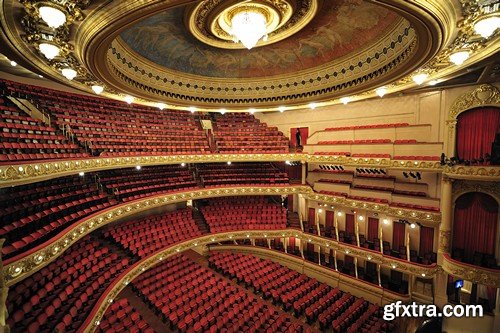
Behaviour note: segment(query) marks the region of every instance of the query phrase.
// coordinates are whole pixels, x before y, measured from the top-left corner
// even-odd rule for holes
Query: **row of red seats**
[[[391,158],[391,155],[389,154],[371,153],[355,153],[357,154],[352,154],[351,157],[358,157],[375,158]]]
[[[199,175],[204,186],[213,186],[231,184],[289,184],[289,179],[287,173],[277,170],[271,163],[236,163],[229,165],[225,163],[218,163],[214,164],[196,165],[197,174]]]
[[[251,255],[236,253],[211,251],[209,261],[210,265],[222,273],[236,279],[241,283],[245,283],[247,287],[252,286],[258,292],[262,292],[265,297],[271,297],[274,301],[283,305],[285,309],[293,308],[295,317],[300,317],[305,313],[308,322],[313,323],[320,317],[321,329],[343,327],[344,331],[355,322],[360,325],[366,324],[358,320],[362,314],[361,306],[367,307],[369,303],[348,294],[344,294],[340,291],[297,272],[293,271],[286,267],[268,260],[264,260]],[[383,331],[388,331],[389,327],[385,327]],[[382,321],[381,317],[377,318]]]
[[[415,156],[413,155],[409,156],[397,155],[392,158],[395,160],[414,160],[433,161],[439,161],[441,157],[437,156]]]
[[[397,207],[414,209],[426,211],[437,212],[441,211],[439,207],[428,206],[412,204],[396,202],[391,202],[389,205],[392,207]]]
[[[337,184],[344,184],[351,185],[352,183],[352,181],[346,180],[342,180],[334,179],[322,178],[324,179],[320,179],[316,182],[330,183]]]
[[[63,177],[41,182],[3,189],[3,193],[0,198],[0,202],[6,209],[1,212],[2,224],[0,228],[0,236],[7,239],[2,249],[2,255],[4,259],[13,257],[46,241],[65,228],[79,220],[95,212],[117,204],[116,200],[109,198],[107,194],[101,192],[91,176],[87,174],[85,177],[75,176]]]
[[[211,232],[222,232],[234,230],[244,230],[261,229],[265,230],[274,229],[286,229],[286,209],[277,204],[267,202],[268,199],[264,197],[229,197],[227,198],[220,198],[208,201],[208,205],[201,208],[201,212],[208,224]]]
[[[275,308],[267,305],[266,303],[225,279],[218,276],[208,269],[187,259],[183,256],[176,256],[142,275],[133,282],[134,289],[155,311],[159,315],[174,328],[182,332],[249,332],[260,331],[285,332],[309,332],[310,330],[307,326],[294,321],[290,316]]]
[[[136,333],[155,333],[153,329],[149,325],[141,316],[139,312],[132,306],[127,298],[121,298],[108,307],[101,320],[99,325],[95,331],[99,333],[117,333],[121,332]]]
[[[393,141],[390,139],[363,139],[361,140],[338,140],[322,141],[318,141],[317,145],[336,145],[355,144],[381,144],[390,143]]]
[[[125,222],[117,226],[110,227],[104,232],[104,236],[111,238],[133,254],[141,257],[145,257],[161,249],[178,242],[203,235],[193,218],[191,209],[183,209],[154,216],[150,216],[142,219]]]
[[[51,332],[63,332],[76,331],[88,317],[94,305],[111,282],[131,264],[129,259],[121,258],[115,253],[111,253],[107,247],[89,237],[85,237],[70,248],[58,259],[27,278],[16,284],[8,294],[7,305],[10,315],[7,321],[12,332],[26,332],[30,333]]]
[[[417,143],[417,140],[413,139],[399,139],[394,141],[394,144],[412,144]]]
[[[366,125],[346,126],[336,127],[326,128],[325,131],[334,131],[345,130],[364,129],[385,128],[401,127],[405,127],[410,125],[407,123],[389,123],[387,124],[382,124]]]

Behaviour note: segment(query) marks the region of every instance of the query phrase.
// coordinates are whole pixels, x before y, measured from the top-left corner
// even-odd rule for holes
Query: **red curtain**
[[[314,253],[314,244],[310,243],[307,243],[307,252],[310,254]]]
[[[496,133],[500,133],[500,108],[478,108],[463,113],[458,116],[457,123],[457,134],[456,138],[457,142],[457,154],[460,159],[470,160],[478,158],[485,155],[486,153],[491,154],[491,149]]]
[[[424,256],[426,254],[433,252],[434,232],[434,228],[422,226],[420,229],[420,243],[419,252],[420,256]]]
[[[354,222],[354,215],[352,214],[346,214],[346,232],[352,235],[354,235],[355,231]]]
[[[379,231],[378,233],[379,225],[379,219],[370,217],[368,219],[368,232],[367,239],[370,241],[374,241],[375,238],[378,238]]]
[[[296,147],[297,147],[297,131],[301,132],[300,133],[301,139],[301,145],[303,146],[307,144],[307,141],[309,129],[308,127],[304,127],[300,128],[290,128],[290,140],[291,146]]]
[[[308,137],[309,129],[308,127],[301,127],[303,128],[299,128],[301,135],[302,141],[302,145],[306,145]]]
[[[354,262],[353,257],[351,256],[345,255],[344,260],[345,264],[352,263]]]
[[[308,215],[308,224],[310,227],[315,226],[315,208],[309,208]]]
[[[295,247],[295,238],[293,237],[289,237],[288,247],[293,248]]]
[[[333,228],[334,220],[334,212],[332,211],[328,211],[327,209],[326,213],[325,222],[325,227],[328,228],[328,227]]]
[[[464,250],[464,255],[466,260],[471,260],[475,252],[494,255],[495,251],[495,246],[498,211],[498,204],[496,200],[485,193],[471,192],[463,195],[458,198],[455,204],[453,235],[453,248],[459,248]]]
[[[404,246],[405,234],[405,223],[395,222],[393,222],[393,235],[392,248],[395,250],[399,250],[399,246]]]

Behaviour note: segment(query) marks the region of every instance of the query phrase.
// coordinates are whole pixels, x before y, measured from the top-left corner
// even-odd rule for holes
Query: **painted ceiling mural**
[[[185,7],[175,7],[139,22],[119,35],[131,49],[148,60],[171,70],[208,77],[229,78],[252,78],[287,74],[308,69],[327,63],[363,48],[375,41],[398,21],[398,15],[382,7],[359,0],[329,0],[324,2],[312,22],[296,34],[280,42],[250,50],[233,50],[221,49],[204,44],[194,37],[185,27],[183,20]]]

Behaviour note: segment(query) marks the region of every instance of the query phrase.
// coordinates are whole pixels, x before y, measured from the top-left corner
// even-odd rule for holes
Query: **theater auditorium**
[[[496,0],[119,0],[0,0],[0,333],[92,332],[197,333],[201,332],[466,333],[500,332],[500,54],[500,2]],[[411,307],[437,311],[410,312]]]

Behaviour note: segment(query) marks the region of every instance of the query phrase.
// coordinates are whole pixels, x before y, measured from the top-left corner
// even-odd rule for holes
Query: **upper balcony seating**
[[[183,256],[175,256],[138,277],[133,283],[133,287],[157,314],[170,324],[172,330],[177,330],[181,332],[223,332],[227,331],[238,332],[255,332],[259,331],[280,332],[311,332],[310,328],[300,323],[281,310],[269,305],[242,288],[219,276],[209,269],[189,260]]]
[[[89,147],[94,155],[109,156],[138,155],[200,154],[209,153],[209,149],[207,137],[194,117],[191,113],[171,110],[163,111],[150,107],[138,105],[129,105],[125,103],[97,97],[76,94],[20,84],[15,82],[2,81],[10,93],[29,97],[56,118],[55,122],[62,130],[74,134],[80,143]]]
[[[262,230],[285,229],[287,220],[286,209],[280,205],[275,203],[270,203],[266,197],[260,196],[251,196],[247,197],[226,197],[210,199],[207,206],[205,206],[200,209],[208,224],[212,233],[240,230]]]
[[[386,144],[391,143],[393,142],[389,139],[364,139],[360,140],[340,140],[322,141],[318,141],[317,145],[336,145],[357,144]]]
[[[96,330],[97,333],[117,333],[121,332],[136,333],[155,333],[153,329],[149,325],[141,316],[137,310],[132,306],[127,298],[121,298],[121,299],[114,301],[106,311],[101,320],[99,325]]]
[[[263,185],[267,186],[272,185],[289,185],[289,179],[287,173],[278,171],[271,163],[235,163],[228,165],[225,163],[214,163],[212,164],[201,164],[196,166],[199,176],[204,187],[236,185]]]
[[[452,249],[452,258],[455,260],[473,265],[491,269],[500,269],[500,266],[497,265],[497,261],[494,255],[483,253],[478,252],[474,252],[472,259],[467,260],[463,249],[457,248]]]
[[[395,160],[417,160],[434,161],[438,161],[440,160],[440,156],[420,156],[422,155],[416,156],[407,156],[397,155],[392,158]]]
[[[262,123],[251,114],[241,113],[231,113],[223,115],[214,114],[214,136],[217,149],[221,153],[289,153],[288,140],[276,127],[269,127],[264,123]]]
[[[96,302],[111,282],[131,264],[129,259],[121,258],[115,253],[110,253],[109,248],[87,236],[73,245],[57,259],[32,275],[13,286],[9,292],[7,300],[7,308],[10,315],[7,322],[12,332],[40,333],[45,332],[75,332],[87,318]]]
[[[2,255],[4,259],[8,259],[42,243],[73,223],[95,212],[117,204],[116,200],[108,198],[107,194],[100,192],[96,183],[89,174],[83,177],[76,176],[63,177],[41,182],[0,189],[0,204],[5,208],[0,213],[2,224],[0,231],[0,237],[7,239],[2,249]]]
[[[78,145],[71,143],[62,135],[57,133],[56,129],[46,125],[40,120],[30,117],[14,105],[4,98],[0,97],[0,162],[9,162],[25,160],[36,160],[60,158],[68,158],[89,157]]]
[[[142,198],[146,196],[157,195],[180,190],[185,190],[199,188],[192,172],[186,168],[175,165],[160,166],[143,167],[138,170],[136,168],[118,169],[100,172],[100,181],[107,189],[121,200],[128,201]]]
[[[325,131],[337,131],[346,130],[365,129],[373,129],[382,128],[401,127],[405,127],[410,125],[407,123],[389,123],[387,124],[383,124],[367,125],[347,126],[325,128]]]
[[[293,310],[295,317],[305,316],[309,324],[319,321],[320,328],[324,330],[333,328],[337,332],[345,332],[352,326],[365,328],[367,332],[387,332],[392,328],[382,320],[378,307],[369,303],[361,298],[359,299],[347,293],[344,293],[337,288],[333,288],[303,274],[299,273],[277,263],[245,254],[211,251],[209,261],[211,266],[223,274],[235,279],[247,287],[253,287],[255,291],[262,294],[264,298],[271,298],[274,302],[282,305],[285,310]],[[369,316],[361,316],[368,309]]]
[[[202,233],[195,222],[192,216],[192,211],[189,209],[180,210],[161,214],[162,215],[151,216],[137,220],[128,221],[109,228],[104,232],[104,236],[111,238],[133,254],[141,257],[145,257],[161,249],[178,242],[192,238],[201,236]]]

